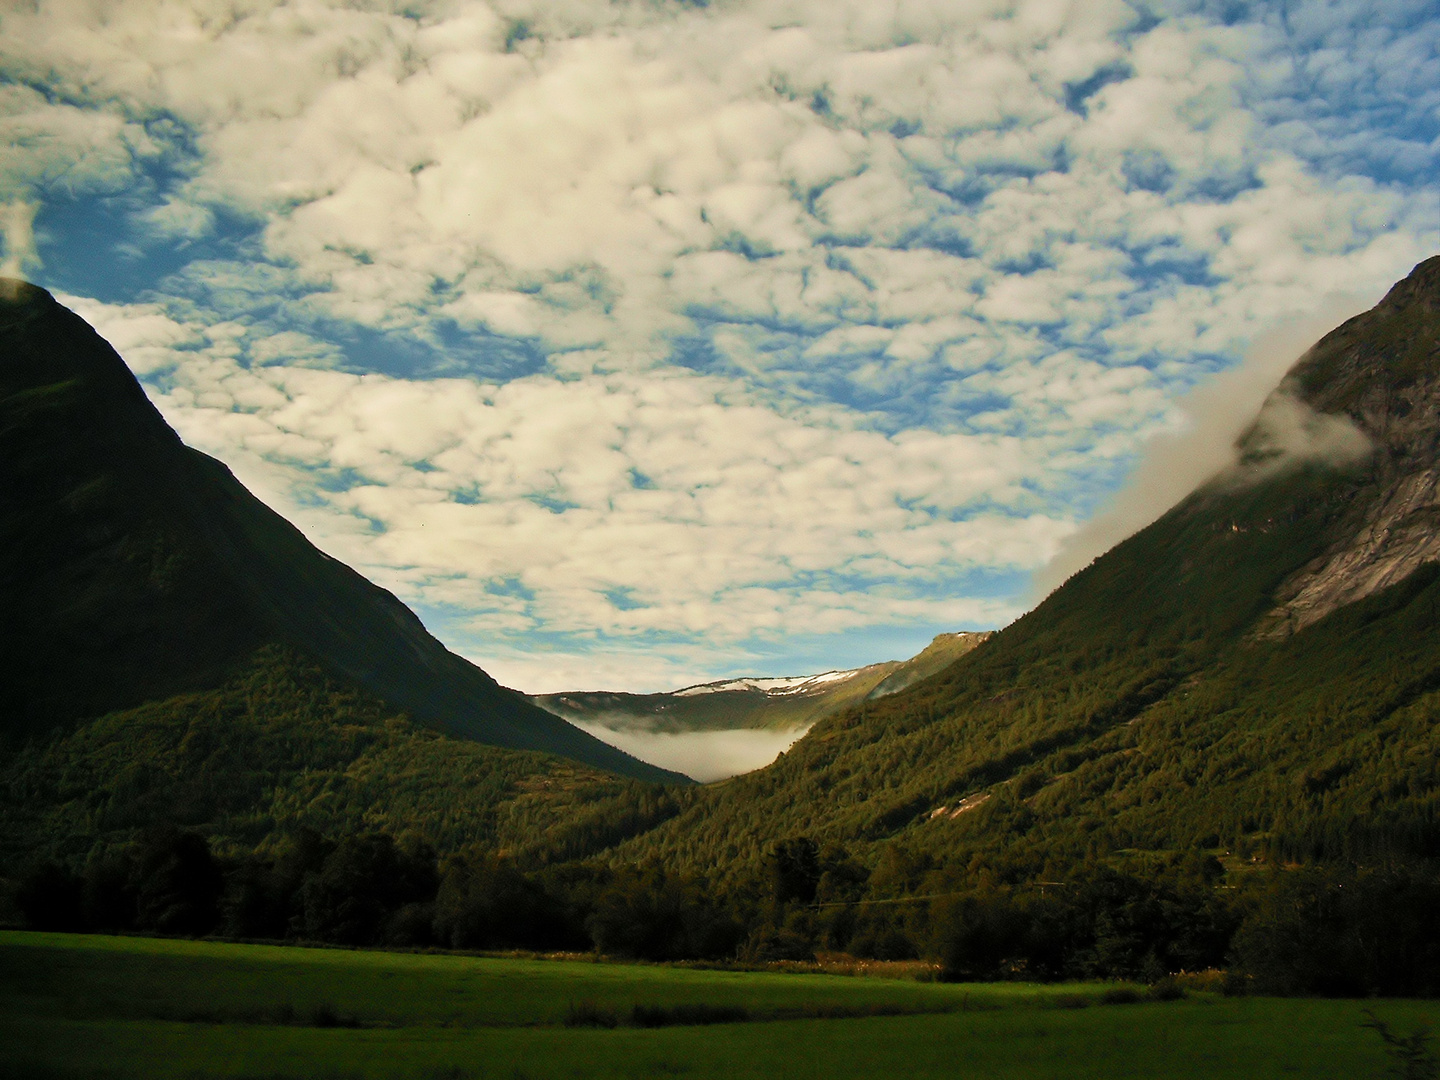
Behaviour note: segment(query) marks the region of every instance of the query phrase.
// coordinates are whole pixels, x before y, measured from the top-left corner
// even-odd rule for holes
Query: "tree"
[[[767,855],[774,899],[781,904],[792,902],[813,903],[821,876],[819,848],[814,840],[802,836],[778,841]]]
[[[199,834],[164,828],[141,842],[134,864],[137,923],[164,933],[199,937],[213,932],[219,919],[219,901],[223,887],[223,877],[210,852],[208,841]]]
[[[433,854],[426,849],[407,852],[400,849],[388,834],[374,833],[345,837],[326,858],[319,873],[308,876],[301,890],[305,932],[314,938],[346,944],[369,944],[381,941],[389,917],[408,903],[427,903],[435,898],[436,878]]]
[[[505,859],[474,852],[447,861],[436,898],[434,921],[435,934],[441,942],[460,949],[521,948],[549,949],[583,946],[585,939],[568,916],[563,904]]]

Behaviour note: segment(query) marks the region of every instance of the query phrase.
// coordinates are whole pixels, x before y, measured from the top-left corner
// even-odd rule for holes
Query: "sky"
[[[0,0],[0,261],[78,310],[113,343],[184,440],[219,459],[318,545],[400,595],[444,642],[519,690],[662,690],[734,675],[801,674],[914,655],[936,632],[1000,627],[1203,474],[1304,345],[1440,249],[1440,23],[1433,2],[1177,0],[544,0]]]

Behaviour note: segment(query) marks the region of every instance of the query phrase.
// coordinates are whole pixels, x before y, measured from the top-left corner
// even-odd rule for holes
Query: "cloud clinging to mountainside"
[[[996,625],[1021,610],[1029,577],[1121,480],[1147,437],[1177,423],[1176,397],[1234,362],[1268,324],[1309,312],[1327,292],[1379,290],[1435,246],[1435,30],[1422,4],[1210,12],[1205,4],[764,2],[713,4],[510,3],[120,2],[47,4],[2,15],[0,201],[35,205],[41,281],[66,290],[117,342],[186,439],[228,461],[326,547],[415,601],[442,634],[508,679],[538,691],[587,664],[663,685],[801,657],[796,647],[841,649],[821,666],[880,659],[865,642],[879,627],[912,627],[915,648],[937,629]]]

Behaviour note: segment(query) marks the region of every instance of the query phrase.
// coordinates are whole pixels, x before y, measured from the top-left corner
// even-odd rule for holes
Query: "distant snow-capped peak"
[[[728,691],[757,691],[773,696],[797,695],[820,691],[828,685],[854,677],[861,669],[830,671],[810,676],[763,678],[746,678],[714,682],[688,687],[674,692],[674,697],[688,697]]]

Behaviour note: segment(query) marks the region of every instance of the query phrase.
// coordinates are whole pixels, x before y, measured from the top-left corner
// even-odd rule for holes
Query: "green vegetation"
[[[32,741],[0,763],[0,848],[13,872],[33,858],[59,859],[77,867],[127,843],[158,823],[202,830],[222,855],[270,849],[299,828],[332,835],[374,831],[411,835],[446,852],[477,844],[535,861],[561,860],[610,844],[679,811],[687,791],[626,780],[558,757],[496,748],[416,726],[380,700],[328,677],[292,650],[267,646],[220,688],[188,694],[102,717],[51,741]]]
[[[929,892],[950,882],[1058,880],[1082,865],[1137,869],[1196,849],[1221,855],[1234,869],[1258,859],[1360,862],[1439,857],[1440,657],[1440,576],[1433,564],[1288,636],[1270,615],[1292,580],[1365,532],[1371,514],[1433,473],[1440,395],[1440,260],[1431,259],[1377,308],[1325,338],[1296,369],[1295,385],[1318,409],[1347,410],[1377,447],[1368,459],[1340,468],[1309,460],[1217,479],[1079,573],[1031,612],[931,679],[824,719],[773,767],[716,785],[684,814],[619,848],[613,858],[754,873],[771,843],[790,835],[844,847],[874,875],[867,897],[879,899]],[[1420,542],[1434,530],[1432,509],[1403,520]],[[887,860],[905,873],[878,873]]]
[[[1040,607],[934,678],[905,692],[827,717],[771,768],[712,786],[686,813],[619,849],[615,858],[725,867],[738,874],[757,864],[776,837],[798,834],[845,847],[872,869],[893,849],[897,857],[1015,881],[1061,877],[1079,863],[1144,864],[1150,852],[1204,850],[1241,857],[1367,858],[1378,855],[1428,856],[1440,850],[1435,820],[1440,701],[1440,578],[1429,568],[1282,641],[1255,641],[1248,635],[1283,579],[1322,549],[1329,526],[1351,503],[1353,477],[1313,470],[1289,474],[1242,490],[1206,490],[1078,575]]]
[[[298,949],[118,938],[0,933],[0,1077],[529,1077],[839,1077],[1184,1078],[1381,1076],[1389,1058],[1356,1002],[1226,998],[1199,993],[1182,1000],[1150,1001],[1103,986],[954,985],[872,978],[628,966],[603,963]],[[1387,1001],[1370,1006],[1388,1031],[1409,1031],[1424,1022],[1424,1006]]]
[[[1218,479],[1078,574],[1031,613],[947,666],[890,695],[868,682],[770,768],[702,789],[619,779],[662,775],[605,754],[439,647],[394,599],[321,556],[210,461],[184,451],[73,319],[0,311],[0,332],[17,342],[0,372],[0,475],[28,509],[0,521],[4,600],[21,617],[0,623],[0,652],[13,662],[0,775],[0,868],[14,917],[32,927],[423,948],[572,950],[651,961],[809,965],[826,953],[918,965],[941,981],[924,983],[610,965],[12,936],[0,948],[0,1037],[18,1074],[343,1075],[952,1075],[958,1059],[989,1075],[1329,1075],[1372,1058],[1419,1076],[1434,1063],[1414,1008],[1384,1005],[1364,1026],[1345,1002],[1275,1002],[1254,995],[1440,996],[1440,565],[1431,563],[1297,631],[1278,611],[1301,574],[1327,564],[1404,482],[1432,474],[1440,372],[1407,335],[1437,333],[1435,312],[1387,305],[1318,347],[1296,378],[1313,400],[1339,402],[1376,434],[1377,453],[1341,469],[1310,460]],[[1184,996],[1176,973],[1199,971],[1228,997]],[[84,432],[52,453],[45,433],[68,423]],[[1076,991],[1077,979],[1125,980],[1128,986]]]

